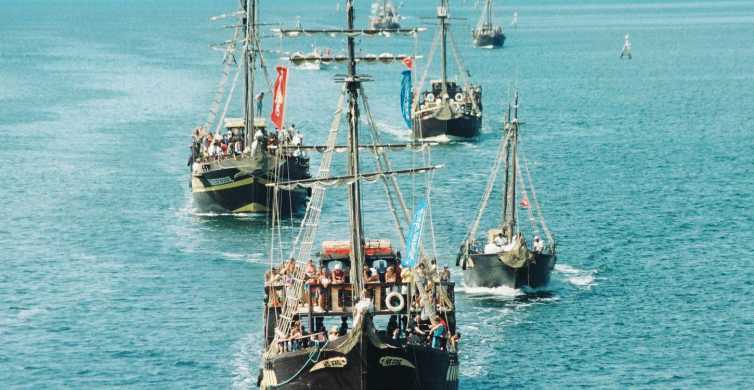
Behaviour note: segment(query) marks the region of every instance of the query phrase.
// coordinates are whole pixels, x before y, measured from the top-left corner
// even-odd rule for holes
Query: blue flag
[[[420,242],[422,234],[424,221],[427,205],[426,201],[422,199],[415,209],[413,219],[406,237],[406,256],[403,257],[401,264],[402,267],[414,267],[419,250]]]
[[[412,99],[413,95],[412,90],[412,85],[411,70],[405,70],[402,72],[401,91],[401,110],[403,118],[408,128],[412,128],[412,117],[411,113],[412,105]]]

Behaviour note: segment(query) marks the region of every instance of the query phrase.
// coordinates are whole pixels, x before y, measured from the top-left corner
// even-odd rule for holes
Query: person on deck
[[[329,271],[326,267],[322,266],[319,272],[319,285],[320,287],[318,295],[318,307],[325,311],[326,305],[326,299],[328,288],[331,282],[331,275]]]
[[[292,274],[295,270],[296,266],[294,258],[291,258],[283,265],[281,274],[282,273],[284,275],[288,275]]]
[[[316,268],[313,263],[313,259],[308,259],[305,268],[305,273],[307,277],[313,277],[316,272]]]
[[[260,92],[255,96],[256,108],[256,116],[258,117],[262,117],[262,113],[264,96],[264,92]]]
[[[339,337],[338,334],[338,330],[337,326],[332,326],[328,334],[328,339],[329,341],[333,341],[337,339]]]
[[[494,239],[494,244],[499,247],[501,248],[507,244],[507,241],[502,232],[501,231]]]
[[[344,336],[347,334],[348,330],[348,317],[346,316],[341,316],[341,324],[337,331],[338,336]]]
[[[409,343],[420,344],[422,340],[426,334],[420,327],[420,317],[421,316],[417,315],[411,319],[406,327],[407,333],[408,333]]]
[[[440,273],[440,281],[442,282],[446,282],[450,281],[451,274],[449,269],[447,265],[445,265]]]
[[[332,273],[332,284],[341,284],[345,282],[345,271],[342,269],[342,265],[339,263],[335,265],[335,268]]]
[[[442,349],[444,343],[443,343],[447,330],[447,326],[443,320],[438,316],[432,317],[432,329],[431,327],[430,332],[432,339],[432,348],[437,349]]]
[[[365,266],[364,265],[363,272],[363,277],[365,282],[368,283],[378,283],[380,282],[378,273],[372,271],[369,267]]]
[[[408,294],[408,289],[413,281],[413,275],[412,271],[410,267],[406,267],[401,270],[400,275],[400,281],[403,285],[401,287],[401,294]]]
[[[535,236],[533,242],[533,249],[535,253],[541,253],[544,249],[544,243],[539,236]]]
[[[385,273],[385,282],[388,283],[396,283],[397,281],[398,275],[395,270],[395,267],[391,265],[390,267],[389,265]]]

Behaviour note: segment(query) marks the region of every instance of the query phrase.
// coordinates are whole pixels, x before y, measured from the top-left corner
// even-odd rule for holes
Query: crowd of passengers
[[[436,286],[450,281],[451,273],[446,265],[437,273],[436,259],[429,262],[429,267],[425,269],[425,264],[421,263],[414,269],[407,267],[401,267],[399,263],[389,264],[382,274],[377,269],[364,266],[362,270],[362,279],[367,285],[372,284],[389,284],[389,292],[396,291],[406,296],[409,287],[415,280],[417,286],[424,286],[436,304]],[[328,287],[350,283],[350,271],[340,262],[336,262],[332,270],[325,266],[316,266],[311,258],[304,264],[304,289],[310,293],[304,295],[303,304],[308,304],[310,297],[314,312],[325,311]],[[292,285],[297,266],[295,260],[291,258],[279,267],[274,267],[266,273],[265,282],[268,286],[287,286]],[[419,309],[422,305],[419,292],[415,291],[412,309]],[[277,301],[281,303],[284,297],[272,294],[273,304]]]
[[[407,267],[400,267],[399,262],[388,265],[384,272],[365,266],[362,271],[367,290],[365,294],[371,298],[369,285],[386,284],[387,291],[407,295],[409,286],[414,285],[413,298],[410,308],[412,312],[421,312],[413,318],[403,315],[392,315],[383,334],[386,338],[395,343],[427,344],[438,349],[445,349],[449,341],[454,343],[460,337],[460,333],[448,338],[448,326],[444,319],[433,313],[443,313],[447,308],[442,305],[437,287],[445,288],[451,277],[450,271],[446,265],[437,273],[436,259],[428,262],[428,267],[422,262],[414,269]],[[328,287],[350,283],[349,270],[345,268],[341,262],[336,262],[332,270],[325,266],[316,266],[310,258],[303,266],[304,280],[304,290],[310,293],[305,295],[302,304],[307,305],[311,296],[312,311],[318,313],[325,312]],[[347,317],[343,316],[340,326],[326,331],[323,317],[315,317],[316,324],[313,332],[307,332],[306,328],[298,321],[294,322],[290,332],[280,343],[281,350],[294,350],[320,344],[346,334],[348,330]],[[299,267],[293,258],[279,266],[273,268],[265,274],[265,283],[269,286],[291,286]],[[278,305],[286,298],[277,294],[283,294],[285,289],[276,289],[272,288],[269,304]],[[426,306],[433,307],[436,311],[429,313]],[[424,294],[419,293],[419,286],[423,286]]]
[[[280,144],[298,146],[303,144],[303,135],[296,130],[294,123],[288,127],[268,133],[265,128],[257,128],[252,138],[250,147],[246,148],[242,128],[229,128],[225,134],[207,132],[205,128],[200,127],[195,129],[192,136],[192,161],[208,161],[240,156],[244,154],[254,155],[261,147],[271,148]],[[297,156],[302,152],[295,148],[292,155]]]
[[[455,351],[461,338],[461,333],[457,332],[451,336],[447,322],[441,315],[433,315],[423,319],[421,315],[417,314],[410,318],[406,315],[391,315],[385,331],[380,333],[385,336],[385,341],[393,345],[398,346],[409,344],[416,345],[430,346],[435,349],[446,350],[450,344]],[[309,332],[299,319],[293,322],[288,337],[280,340],[278,345],[281,351],[295,351],[311,347],[320,347],[347,334],[349,330],[348,317],[342,315],[340,326],[332,326],[329,331],[326,330],[323,317],[316,317],[313,331]]]

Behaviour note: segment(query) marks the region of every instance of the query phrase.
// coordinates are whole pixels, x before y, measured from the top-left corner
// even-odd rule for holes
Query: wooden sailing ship
[[[475,137],[479,134],[482,124],[482,90],[480,86],[472,84],[468,79],[468,73],[463,70],[460,58],[450,35],[448,20],[448,0],[442,0],[437,8],[438,32],[432,45],[433,49],[438,41],[440,45],[440,79],[431,81],[429,88],[417,94],[415,98],[413,114],[413,135],[415,139],[441,138],[457,138],[466,139]],[[449,36],[451,40],[454,59],[459,68],[457,70],[462,79],[462,83],[448,79],[447,65]],[[431,65],[432,57],[430,53],[427,68]],[[422,89],[421,84],[418,89]]]
[[[507,287],[517,289],[524,287],[539,288],[547,285],[556,262],[556,243],[544,220],[527,164],[522,171],[519,157],[518,142],[519,138],[518,103],[517,93],[513,105],[507,112],[504,128],[505,132],[477,214],[459,251],[457,263],[463,270],[465,285],[471,287]],[[476,239],[476,233],[493,190],[497,175],[501,168],[504,172],[503,187],[503,217],[500,226],[489,230],[484,241]],[[541,229],[545,237],[534,236],[529,242],[519,227],[517,215],[519,207],[526,210],[533,234]],[[520,204],[515,203],[517,190],[524,194]]]
[[[400,29],[400,20],[401,18],[395,6],[392,2],[385,0],[380,1],[375,1],[372,5],[372,14],[369,20],[369,29],[383,30]]]
[[[191,175],[190,183],[195,209],[201,212],[244,213],[270,212],[273,204],[278,204],[286,212],[305,206],[309,192],[300,189],[276,193],[279,199],[273,199],[271,190],[266,184],[281,180],[295,180],[309,177],[309,157],[294,150],[276,147],[291,142],[292,138],[283,136],[284,132],[268,131],[265,120],[254,111],[255,97],[254,92],[256,69],[262,53],[257,32],[257,9],[255,1],[241,0],[242,10],[232,16],[240,15],[240,23],[236,26],[234,35],[225,48],[225,71],[208,119],[204,125],[194,130],[190,161]],[[243,104],[241,118],[231,118],[227,115],[234,100],[233,92],[241,74],[243,75]],[[236,70],[229,93],[225,94],[225,86],[235,65]],[[241,42],[240,61],[237,60],[238,42]],[[220,113],[220,102],[225,97],[224,110]]]
[[[408,212],[394,176],[401,174],[416,174],[433,170],[437,167],[392,170],[384,150],[393,147],[424,147],[420,144],[386,146],[379,143],[379,135],[368,107],[362,83],[369,78],[356,72],[355,39],[364,31],[354,29],[354,10],[352,0],[346,2],[347,27],[337,33],[346,36],[348,61],[347,74],[335,78],[345,84],[325,146],[316,148],[323,153],[317,178],[272,184],[277,191],[298,187],[311,188],[312,196],[289,259],[279,267],[272,267],[265,277],[264,332],[265,340],[258,385],[263,389],[309,390],[354,389],[384,390],[393,389],[434,389],[453,390],[458,388],[458,358],[455,334],[454,288],[453,283],[436,279],[425,257],[411,255],[421,246],[410,238],[422,237],[415,234],[406,237],[405,257],[387,240],[366,240],[362,222],[362,180],[383,181],[390,205],[377,219],[392,215],[397,226],[408,226]],[[348,187],[349,240],[323,242],[316,262],[310,259],[324,198],[325,188],[340,185]],[[333,152],[344,147],[347,158],[347,175],[330,176],[330,166]],[[413,331],[422,324],[421,315],[432,322],[435,336],[442,328],[445,336],[432,338],[432,345]],[[374,154],[378,171],[369,174],[361,171],[360,149]],[[342,112],[347,115],[347,146],[335,145]],[[359,145],[362,109],[369,126],[372,144]],[[415,315],[421,316],[418,324],[407,319]],[[405,29],[406,33],[416,33],[415,29]],[[417,207],[417,214],[427,208]]]
[[[501,25],[494,25],[492,21],[493,17],[493,9],[492,0],[485,0],[485,4],[476,27],[473,31],[472,34],[475,46],[486,48],[498,48],[503,46],[506,38]]]

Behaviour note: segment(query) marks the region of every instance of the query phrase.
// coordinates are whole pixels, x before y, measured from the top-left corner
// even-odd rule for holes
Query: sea
[[[431,177],[431,216],[424,233],[424,247],[452,269],[456,283],[462,389],[745,389],[754,385],[754,2],[739,0],[512,0],[495,2],[495,20],[504,25],[507,38],[504,49],[473,49],[470,33],[481,12],[477,1],[451,1],[452,49],[461,60],[449,59],[450,75],[462,81],[464,73],[483,88],[484,128],[478,140],[434,145],[430,163],[444,166]],[[3,0],[0,4],[0,160],[4,184],[0,192],[0,389],[210,388],[254,389],[262,348],[263,272],[288,253],[302,216],[287,216],[274,225],[267,216],[206,214],[193,208],[187,162],[192,129],[208,119],[223,73],[223,52],[216,47],[231,38],[237,18],[209,19],[238,10],[238,0]],[[557,240],[558,258],[551,285],[540,291],[465,288],[454,256],[475,215],[502,133],[502,119],[515,89],[520,93],[521,145],[547,225]],[[279,25],[338,28],[345,23],[343,0],[260,1],[265,68],[255,84],[267,88],[287,53],[325,46],[342,53],[343,39],[309,36],[281,40],[269,30]],[[302,70],[291,67],[285,121],[296,125],[307,144],[323,143],[336,109],[341,86],[335,79],[345,69]],[[415,81],[436,79],[438,59],[427,58],[435,30],[436,0],[402,1],[403,25],[429,28],[415,37],[359,37],[359,53],[417,55]],[[405,142],[411,138],[400,112],[400,81],[403,64],[359,65],[359,72],[372,77],[364,86],[370,109],[384,142]],[[364,225],[368,237],[397,240],[381,184],[364,184]],[[344,191],[330,188],[316,239],[344,239],[348,230]],[[426,176],[400,179],[410,207],[426,194]],[[501,203],[498,184],[480,227],[481,232],[499,223]],[[396,170],[424,164],[421,152],[391,152]],[[356,0],[357,25],[366,26],[371,1]],[[632,60],[618,58],[627,33],[631,36]],[[240,115],[239,88],[227,115]],[[311,154],[312,173],[316,175],[321,155]],[[374,161],[366,151],[361,155],[366,171]],[[334,171],[343,170],[343,154],[337,154]],[[368,142],[367,121],[361,121],[363,139]]]

